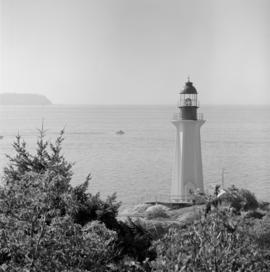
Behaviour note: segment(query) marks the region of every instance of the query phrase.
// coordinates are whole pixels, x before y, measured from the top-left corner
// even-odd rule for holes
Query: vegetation
[[[146,211],[146,217],[147,219],[162,218],[167,218],[169,217],[168,212],[168,208],[165,207],[165,206],[157,204],[157,205],[150,206]]]
[[[208,198],[204,212],[198,213],[184,224],[174,225],[165,228],[160,224],[149,223],[152,220],[133,220],[129,218],[124,221],[117,220],[119,205],[115,193],[104,200],[97,194],[91,194],[88,189],[91,178],[90,174],[83,183],[75,187],[71,187],[72,171],[72,164],[66,161],[62,154],[63,131],[53,144],[45,140],[44,130],[41,130],[37,143],[36,154],[30,154],[27,150],[26,143],[18,136],[13,146],[16,155],[9,157],[9,164],[4,170],[0,192],[0,271],[67,271],[95,271],[119,272],[130,271],[138,272],[161,271],[270,271],[270,265],[270,214],[267,208],[267,203],[259,203],[251,192],[231,187],[220,199],[217,192]],[[167,218],[171,213],[160,205],[152,206],[141,205],[136,208],[136,212],[143,211],[148,219]]]
[[[102,200],[99,194],[93,195],[87,191],[91,178],[90,174],[82,184],[76,187],[71,187],[72,169],[72,164],[66,161],[62,154],[63,130],[53,144],[46,141],[44,132],[42,128],[37,143],[37,149],[35,154],[30,154],[27,150],[25,142],[18,135],[13,145],[15,152],[15,156],[8,156],[10,163],[4,170],[0,192],[0,233],[1,237],[0,266],[3,271],[44,271],[110,271],[111,264],[120,262],[126,256],[130,256],[135,261],[142,261],[147,256],[151,259],[151,237],[149,233],[131,220],[126,223],[117,221],[118,210],[120,203],[116,201],[116,195],[109,196],[106,200]]]
[[[222,199],[228,203],[229,203],[231,207],[235,209],[237,211],[243,211],[254,210],[258,208],[259,204],[254,194],[249,191],[250,190],[243,189],[239,189],[233,185],[227,189]]]
[[[156,271],[224,271],[269,271],[270,265],[270,252],[261,250],[251,233],[250,223],[232,214],[228,211],[216,209],[209,214],[205,219],[202,215],[201,220],[184,228],[172,228],[163,238],[156,242],[155,246],[157,251],[157,259],[152,262],[152,268]]]

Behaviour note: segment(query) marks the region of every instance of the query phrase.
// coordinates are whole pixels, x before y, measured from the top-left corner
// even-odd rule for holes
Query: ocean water
[[[65,140],[63,148],[63,153],[68,160],[75,163],[73,169],[74,175],[72,181],[74,185],[83,182],[87,174],[91,172],[92,178],[89,191],[94,192],[101,192],[102,197],[117,191],[118,199],[127,205],[133,204],[146,199],[151,196],[168,195],[170,191],[170,186],[174,153],[175,127],[171,124],[172,114],[178,110],[173,106],[56,106],[0,106],[0,135],[5,136],[0,142],[0,170],[6,165],[7,161],[5,154],[13,154],[12,143],[18,133],[25,139],[30,150],[34,151],[38,133],[36,129],[41,128],[42,120],[47,131],[47,138],[53,142],[60,130],[65,128]],[[205,189],[211,192],[216,184],[221,183],[221,170],[225,167],[225,186],[234,185],[252,190],[261,199],[270,200],[270,106],[203,106],[200,110],[204,115],[206,122],[201,129],[202,151]],[[125,130],[125,135],[116,135],[117,130]]]

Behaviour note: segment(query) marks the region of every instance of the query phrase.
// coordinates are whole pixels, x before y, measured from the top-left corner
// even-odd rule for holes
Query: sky
[[[180,92],[189,76],[198,90],[201,104],[270,104],[270,0],[264,0],[52,0],[0,0],[1,23],[0,28],[0,92],[37,93],[45,95],[55,104],[176,104]]]

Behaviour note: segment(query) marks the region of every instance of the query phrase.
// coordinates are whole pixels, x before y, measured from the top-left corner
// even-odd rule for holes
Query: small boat
[[[1,141],[4,137],[5,136],[0,135],[0,139]]]
[[[120,130],[116,132],[117,135],[121,135],[125,134],[125,132],[121,130]]]

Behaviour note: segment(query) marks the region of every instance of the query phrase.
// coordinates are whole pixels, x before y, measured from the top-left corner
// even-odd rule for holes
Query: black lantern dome
[[[197,94],[197,90],[196,89],[193,85],[193,83],[189,81],[189,78],[188,80],[185,84],[184,90],[179,94]]]

